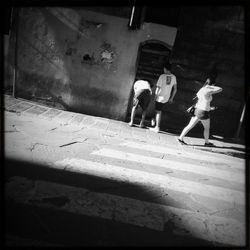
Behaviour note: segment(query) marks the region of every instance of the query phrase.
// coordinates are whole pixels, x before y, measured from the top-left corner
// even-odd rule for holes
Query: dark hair
[[[168,70],[171,70],[171,63],[169,62],[167,62],[162,66]]]
[[[206,79],[204,86],[209,85],[215,85],[215,84],[218,86],[217,82],[216,84],[215,82],[215,77],[208,76]],[[210,81],[208,84],[207,81],[209,78],[210,80]]]
[[[212,85],[215,84],[215,81],[218,75],[217,67],[217,63],[214,63],[214,64],[209,72],[207,76],[207,80],[209,78],[211,83],[208,85]]]

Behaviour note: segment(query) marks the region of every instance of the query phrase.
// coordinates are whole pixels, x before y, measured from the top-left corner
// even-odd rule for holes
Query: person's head
[[[209,86],[207,85],[211,86],[215,86],[214,85],[218,86],[218,83],[215,82],[215,78],[210,76],[208,76],[205,82],[204,86]]]
[[[172,71],[171,70],[171,64],[168,62],[164,64],[163,69],[164,73]]]
[[[206,85],[215,85],[215,81],[217,77],[218,73],[217,68],[217,64],[214,64],[210,71],[209,72],[207,76]]]

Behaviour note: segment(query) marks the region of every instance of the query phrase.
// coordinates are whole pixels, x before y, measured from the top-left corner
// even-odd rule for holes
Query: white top
[[[164,74],[160,75],[160,76],[157,82],[156,86],[160,88],[160,89],[157,95],[156,100],[158,102],[164,103],[168,102],[168,101],[170,97],[171,92],[173,85],[177,84],[176,78],[175,75],[171,74]]]
[[[213,98],[212,99],[212,94],[218,93],[222,91],[222,88],[215,86],[210,86],[208,85],[203,87],[197,92],[198,102],[196,104],[196,108],[207,111],[210,111],[211,109],[210,104]]]
[[[137,80],[134,84],[134,90],[135,94],[136,94],[142,90],[145,89],[149,89],[151,93],[152,93],[152,92],[149,82],[144,80]]]

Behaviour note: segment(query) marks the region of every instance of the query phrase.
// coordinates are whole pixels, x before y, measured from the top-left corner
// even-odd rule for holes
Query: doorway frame
[[[166,49],[170,50],[170,54],[169,58],[171,58],[171,54],[173,49],[173,46],[172,46],[167,43],[157,39],[148,39],[150,40],[146,40],[139,43],[137,51],[137,56],[135,64],[135,71],[133,83],[134,84],[137,73],[138,68],[141,54],[141,50],[144,45],[149,44],[159,44],[165,47],[166,47]],[[133,96],[133,84],[131,89],[129,98],[128,103],[127,110],[126,114],[125,121],[129,121],[127,120],[130,119],[129,115],[132,107],[131,102],[132,104]]]

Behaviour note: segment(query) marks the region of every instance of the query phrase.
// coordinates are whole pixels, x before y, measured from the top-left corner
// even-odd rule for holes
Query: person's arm
[[[171,95],[169,99],[169,103],[172,103],[175,96],[177,92],[177,84],[174,84],[172,88]]]
[[[163,75],[161,75],[158,80],[156,85],[155,94],[155,98],[159,95],[161,87],[162,79]]]
[[[170,97],[168,102],[171,104],[172,103],[175,96],[177,92],[177,83],[176,78],[173,74],[172,78],[173,76],[172,82],[173,80],[173,85],[171,90]]]
[[[209,94],[213,94],[220,93],[223,89],[221,87],[215,86],[206,86],[207,89]]]
[[[155,93],[155,94],[157,97],[160,92],[160,88],[161,90],[160,86],[156,86]]]

